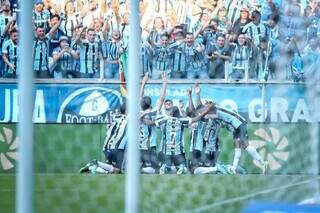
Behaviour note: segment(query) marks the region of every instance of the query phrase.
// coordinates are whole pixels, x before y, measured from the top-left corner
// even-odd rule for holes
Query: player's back
[[[125,148],[127,141],[127,135],[126,137],[127,131],[127,119],[125,115],[119,114],[117,114],[112,116],[112,120],[110,124],[108,125],[107,129],[105,142],[104,149],[117,149],[115,148],[123,149]]]
[[[217,106],[217,111],[218,121],[219,119],[222,123],[228,127],[232,127],[233,129],[237,129],[240,125],[246,123],[245,117],[244,119],[241,115],[232,110]]]
[[[155,119],[157,114],[157,110],[151,110],[151,111],[146,113],[142,118],[142,120],[140,123],[140,139],[139,137],[140,143],[140,149],[146,150],[151,147],[155,147],[156,145],[156,139],[157,135],[156,133],[156,129],[155,125],[151,125],[144,122],[144,119],[149,121],[151,122],[155,122]],[[140,112],[143,113],[145,112]]]

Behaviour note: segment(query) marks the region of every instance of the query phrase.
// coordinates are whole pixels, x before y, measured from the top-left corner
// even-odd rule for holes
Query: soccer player
[[[245,149],[253,159],[257,160],[260,164],[260,168],[262,169],[262,173],[265,174],[268,166],[268,162],[263,160],[261,156],[259,155],[254,147],[249,145],[248,140],[246,121],[242,116],[235,112],[229,109],[224,108],[216,105],[216,114],[213,119],[216,119],[222,123],[227,129],[233,133],[233,137],[235,146],[235,152],[232,167],[230,167],[231,172],[235,174],[238,167],[239,162],[241,155],[241,148]],[[200,89],[199,85],[196,85],[197,89],[196,88],[197,100],[197,105],[201,104]]]
[[[197,122],[211,110],[213,106],[212,104],[208,104],[203,112],[196,116],[197,117],[191,118],[187,117],[183,118],[180,115],[179,108],[175,106],[171,108],[169,116],[156,116],[156,125],[160,127],[164,138],[163,150],[161,151],[164,153],[165,157],[164,163],[162,165],[159,172],[161,174],[167,173],[169,168],[173,165],[177,168],[177,174],[182,174],[187,172],[185,156],[184,143],[183,132],[184,134],[184,128],[193,123]]]
[[[125,168],[123,167],[125,150],[127,143],[127,129],[126,106],[126,101],[122,101],[120,108],[120,113],[116,113],[112,115],[111,122],[106,126],[106,130],[107,128],[105,142],[103,149],[107,163],[101,162],[95,159],[93,160],[84,167],[80,169],[80,173],[91,171],[91,173],[100,173],[104,174],[111,173],[116,173],[116,174],[120,173]]]
[[[144,96],[145,85],[148,81],[148,77],[147,73],[143,79],[140,94],[141,99],[140,102],[141,107],[140,118],[140,146],[142,166],[141,171],[144,173],[154,173],[158,171],[159,167],[159,162],[157,156],[156,148],[157,144],[156,142],[157,137],[157,133],[155,123],[155,117],[160,114],[161,109],[164,101],[165,93],[167,85],[167,77],[163,74],[163,83],[160,97],[159,98],[155,109],[152,109],[152,104],[150,96]]]
[[[189,168],[192,174],[205,174],[226,173],[226,170],[222,168],[219,164],[215,164],[217,159],[220,151],[219,146],[219,132],[221,127],[221,123],[215,119],[210,119],[214,117],[211,114],[211,118],[207,118],[209,114],[197,122],[191,125],[191,142],[190,147]],[[203,104],[199,106],[195,109],[193,104],[192,97],[192,89],[189,89],[188,92],[189,101],[189,105],[187,110],[188,116],[193,117],[202,112],[204,108]],[[209,112],[210,114],[213,112]]]
[[[10,40],[8,40],[3,43],[2,50],[2,56],[3,60],[5,63],[4,78],[16,78],[18,74],[17,71],[18,71],[17,67],[18,61],[18,47],[17,49],[18,41],[18,31],[15,29],[14,29],[10,31]]]

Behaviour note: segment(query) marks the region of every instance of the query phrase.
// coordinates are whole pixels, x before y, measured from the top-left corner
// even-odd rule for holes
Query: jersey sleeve
[[[2,46],[2,54],[8,54],[7,47],[9,46],[9,42],[7,41],[5,41]]]
[[[166,123],[168,118],[166,117],[168,116],[162,115],[157,115],[155,119],[155,122],[156,126],[160,127]]]

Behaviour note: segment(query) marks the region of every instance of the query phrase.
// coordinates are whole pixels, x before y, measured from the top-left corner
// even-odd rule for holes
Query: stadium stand
[[[141,76],[148,72],[153,79],[158,79],[163,72],[168,73],[171,79],[191,79],[198,78],[203,80],[220,79],[227,82],[244,81],[267,81],[272,80],[301,82],[317,73],[314,69],[319,62],[319,3],[315,0],[301,2],[292,0],[280,1],[250,1],[176,0],[149,0],[140,2],[141,26],[141,62],[143,66]],[[96,0],[68,0],[64,1],[50,0],[35,0],[33,15],[35,38],[33,54],[36,77],[60,79],[71,78],[82,78],[119,79],[119,69],[126,74],[128,33],[130,27],[128,16],[130,11],[127,0],[112,0],[108,1]],[[19,16],[18,1],[2,1],[1,6],[0,26],[2,54],[0,66],[0,74],[2,78],[15,78],[20,74],[16,72],[18,48],[18,32],[14,32],[19,26],[15,18]]]

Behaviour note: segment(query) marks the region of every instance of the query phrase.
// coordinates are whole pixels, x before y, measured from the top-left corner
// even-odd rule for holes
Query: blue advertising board
[[[231,108],[240,113],[247,118],[249,122],[287,122],[291,123],[302,122],[311,122],[310,113],[310,108],[305,94],[306,90],[304,85],[267,85],[265,92],[265,118],[262,118],[262,88],[260,84],[201,84],[201,95],[204,100],[212,100],[222,106]],[[107,118],[108,111],[116,109],[119,105],[122,99],[120,91],[119,84],[36,84],[35,95],[34,122],[37,123],[105,123]],[[0,86],[0,123],[10,123],[18,121],[18,92],[17,85],[12,83],[2,83]],[[171,98],[176,105],[180,100],[187,106],[187,89],[194,85],[190,84],[169,84],[167,91],[167,98]],[[145,94],[151,97],[154,105],[159,97],[161,89],[161,84],[147,84]],[[135,98],[139,101],[139,96]]]

